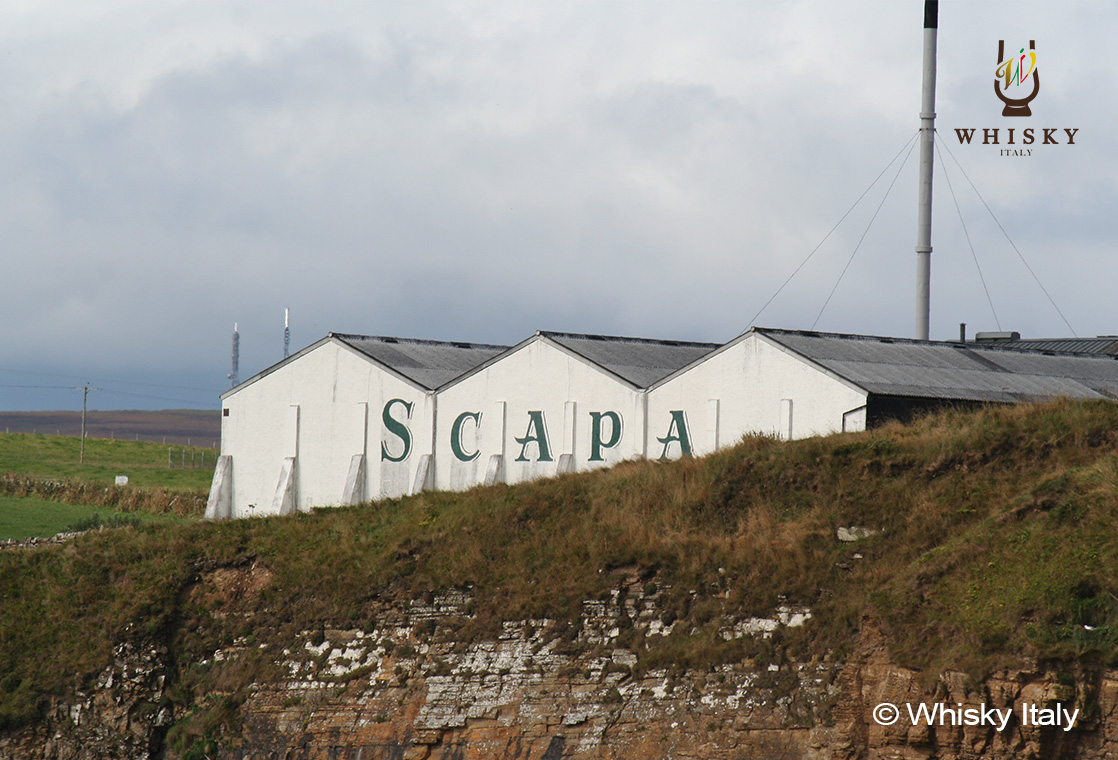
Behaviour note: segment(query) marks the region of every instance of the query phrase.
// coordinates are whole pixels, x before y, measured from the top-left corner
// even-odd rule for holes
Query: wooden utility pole
[[[86,423],[87,401],[89,390],[99,390],[88,385],[88,383],[82,387],[83,393],[83,403],[81,423],[81,436],[79,464],[84,463],[84,456],[86,433]]]
[[[86,431],[86,421],[87,401],[89,386],[86,384],[83,388],[83,403],[81,425],[81,439],[79,464],[84,463],[84,454]]]

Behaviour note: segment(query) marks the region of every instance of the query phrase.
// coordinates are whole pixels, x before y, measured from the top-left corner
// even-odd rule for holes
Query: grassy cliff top
[[[298,631],[369,626],[383,600],[454,587],[472,587],[477,609],[463,636],[486,636],[507,619],[577,620],[582,600],[601,597],[626,577],[659,588],[666,609],[690,622],[659,642],[634,642],[643,667],[700,667],[750,656],[781,660],[846,654],[866,614],[883,629],[898,662],[919,668],[965,670],[978,676],[1027,656],[1112,662],[1118,653],[1118,403],[1060,403],[944,413],[871,431],[784,443],[757,436],[710,457],[666,463],[638,461],[603,471],[521,485],[479,488],[466,493],[437,493],[292,517],[137,527],[89,533],[62,546],[0,553],[0,730],[35,720],[47,698],[84,685],[111,660],[113,646],[124,639],[167,646],[183,669],[250,631],[260,648],[260,669]],[[724,642],[716,633],[724,615],[768,615],[782,602],[811,608],[809,624],[774,640]],[[234,603],[189,592],[213,569],[252,565],[269,570],[268,586]],[[235,691],[265,673],[242,664],[214,669],[175,692],[183,707],[208,690]],[[838,540],[839,527],[877,531],[855,543]]]

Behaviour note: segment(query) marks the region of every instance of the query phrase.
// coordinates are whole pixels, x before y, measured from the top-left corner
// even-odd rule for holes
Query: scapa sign
[[[1030,105],[1040,92],[1040,74],[1035,40],[1029,40],[1028,48],[1020,47],[1017,52],[1007,57],[1005,40],[999,40],[993,87],[995,96],[1003,105],[1001,116],[1012,118],[1031,117],[1033,113]],[[959,144],[976,144],[997,146],[1001,157],[1032,157],[1038,146],[1061,145],[1074,145],[1079,128],[1022,127],[1019,122],[1012,128],[999,126],[954,128]],[[974,141],[981,129],[981,142]]]

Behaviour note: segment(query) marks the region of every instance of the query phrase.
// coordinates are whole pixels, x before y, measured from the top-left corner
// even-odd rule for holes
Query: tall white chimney
[[[932,189],[934,138],[937,34],[938,28],[938,0],[925,0],[924,21],[922,87],[922,100],[920,118],[920,163],[917,243],[915,249],[917,257],[916,304],[916,339],[929,340],[930,306],[930,281]]]

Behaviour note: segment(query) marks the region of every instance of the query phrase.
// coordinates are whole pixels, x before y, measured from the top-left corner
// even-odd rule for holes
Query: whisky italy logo
[[[998,98],[1004,103],[1002,116],[1027,117],[1032,115],[1029,104],[1039,93],[1039,73],[1037,69],[1037,57],[1035,51],[1035,40],[1030,40],[1028,53],[1022,47],[1017,55],[1005,58],[1005,40],[998,40],[998,64],[995,70],[994,90]]]
[[[1027,48],[1021,47],[1007,56],[1006,40],[999,40],[997,48],[997,64],[994,68],[994,93],[1004,105],[1001,114],[1006,117],[1029,117],[1033,115],[1030,104],[1038,95],[1040,88],[1038,59],[1035,40],[1030,40]],[[980,144],[984,146],[997,146],[999,157],[1028,158],[1040,153],[1038,146],[1075,145],[1079,128],[1033,127],[1020,128],[1021,122],[1013,122],[1016,126],[1007,128],[1004,123],[985,127],[955,127],[954,131],[960,145]]]

